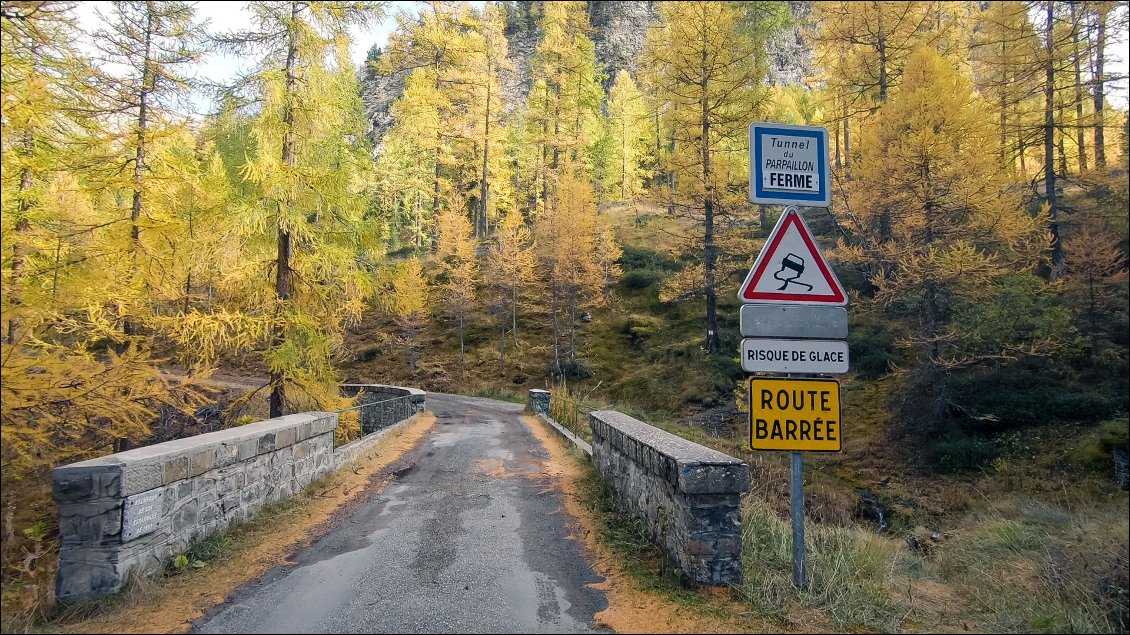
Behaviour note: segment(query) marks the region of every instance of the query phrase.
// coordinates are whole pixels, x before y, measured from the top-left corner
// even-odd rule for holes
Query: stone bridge
[[[370,497],[347,523],[293,558],[300,566],[269,574],[195,625],[203,632],[417,630],[472,630],[588,630],[605,599],[586,585],[599,580],[561,516],[559,494],[546,495],[543,446],[520,419],[522,406],[388,386],[356,385],[342,387],[346,394],[360,394],[362,438],[335,448],[338,413],[307,412],[132,450],[58,468],[52,476],[62,541],[56,587],[60,602],[82,601],[120,591],[131,575],[158,572],[192,543],[252,517],[263,505],[296,495],[314,480],[356,459],[390,430],[429,406],[440,424],[405,458],[413,474],[395,487]],[[748,486],[749,471],[744,463],[611,410],[592,412],[588,418],[591,446],[549,418],[548,392],[531,390],[527,410],[587,452],[623,507],[645,520],[655,538],[688,581],[718,585],[737,584],[742,578],[740,495]],[[340,544],[354,545],[348,558],[324,570],[319,563],[327,556],[337,562]],[[445,607],[453,622],[418,622],[423,615]],[[518,481],[501,475],[524,474]]]

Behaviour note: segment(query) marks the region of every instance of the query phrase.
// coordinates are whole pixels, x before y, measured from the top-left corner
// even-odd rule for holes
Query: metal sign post
[[[827,128],[758,122],[750,124],[750,202],[788,205],[739,290],[742,343],[740,361],[749,378],[750,450],[789,451],[793,576],[794,585],[801,590],[808,588],[804,542],[803,451],[841,451],[842,431],[838,381],[815,377],[847,373],[848,369],[846,294],[795,205],[826,207],[830,205],[830,167]],[[776,373],[777,377],[755,377],[753,373]]]
[[[794,451],[791,455],[791,467],[790,474],[791,496],[792,545],[793,559],[793,577],[794,585],[801,589],[807,589],[807,580],[804,551],[804,513],[802,452]]]

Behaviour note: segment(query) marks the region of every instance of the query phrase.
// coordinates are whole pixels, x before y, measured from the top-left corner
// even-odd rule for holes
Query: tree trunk
[[[1018,101],[1014,101],[1013,106],[1014,116],[1017,144],[1017,154],[1019,161],[1021,177],[1027,179],[1027,168],[1026,153],[1027,145],[1024,139],[1024,132],[1021,125],[1022,120],[1019,113],[1019,105]]]
[[[516,283],[515,285],[511,287],[511,308],[512,334],[515,348],[517,351],[518,345],[517,328],[517,324],[516,320],[517,316],[517,305],[518,287]]]
[[[998,98],[999,116],[999,138],[1000,152],[999,156],[1002,164],[1006,163],[1008,154],[1007,139],[1007,106],[1008,66],[1001,68],[998,88],[999,92]],[[1007,49],[1006,44],[1003,40],[1000,44],[1001,59],[1007,59]]]
[[[570,342],[569,357],[571,368],[575,372],[577,364],[576,359],[576,324],[577,318],[576,314],[577,308],[577,293],[575,287],[570,294]]]
[[[559,377],[563,375],[561,362],[560,347],[560,333],[557,308],[558,290],[557,286],[551,283],[551,305],[553,342],[555,373]],[[553,272],[549,276],[552,281],[553,276]]]
[[[1074,79],[1074,88],[1076,120],[1075,124],[1079,171],[1084,174],[1088,169],[1088,160],[1085,143],[1085,137],[1083,125],[1083,97],[1081,73],[1081,57],[1079,45],[1079,27],[1082,20],[1078,14],[1077,2],[1072,1],[1070,3],[1072,30]]]
[[[842,168],[841,147],[841,130],[839,125],[834,126],[835,136],[835,167],[837,172]]]
[[[491,93],[491,72],[488,64],[487,86],[484,123],[483,154],[480,193],[479,221],[476,225],[476,236],[480,238],[486,235],[486,230],[488,207],[488,195],[489,191],[488,172]]]
[[[24,236],[30,231],[31,225],[27,215],[31,207],[30,194],[33,178],[30,167],[25,165],[21,171],[17,208],[18,219],[14,227],[14,232],[11,285],[8,294],[10,303],[13,309],[23,304],[23,290],[27,253]],[[6,342],[10,345],[15,344],[18,338],[21,321],[14,311],[7,325]],[[33,133],[29,132],[24,135],[22,154],[29,162],[34,145]]]
[[[185,295],[183,303],[183,313],[187,315],[190,310],[190,299],[192,279],[191,269],[186,276],[185,291]]]
[[[147,6],[147,15],[145,35],[145,48],[139,98],[139,109],[137,123],[131,214],[131,245],[132,249],[131,270],[131,282],[136,282],[139,267],[140,245],[140,219],[143,208],[143,198],[142,187],[146,156],[146,136],[148,121],[148,102],[153,80],[151,67],[152,45],[152,37],[154,29],[153,6]],[[136,335],[137,325],[127,317],[123,324],[123,331],[127,336]]]
[[[60,236],[56,241],[56,246],[54,262],[52,286],[52,308],[54,308],[56,303],[58,287],[59,270],[60,266],[61,254],[62,239]]]
[[[1094,140],[1096,169],[1104,169],[1106,165],[1104,130],[1104,80],[1105,30],[1108,11],[1105,6],[1100,5],[1096,11],[1096,38],[1094,88]]]
[[[710,147],[710,129],[708,95],[708,79],[703,78],[701,89],[701,117],[703,180],[705,188],[704,211],[704,253],[706,309],[706,353],[711,354],[719,352],[721,347],[717,323],[716,270],[716,258],[714,240],[714,192],[712,182]],[[702,52],[702,67],[707,68],[706,51]]]
[[[1064,107],[1062,94],[1057,97],[1057,119],[1059,123],[1056,127],[1057,135],[1057,149],[1059,168],[1058,176],[1065,179],[1068,175],[1068,168],[1066,156],[1064,122]]]
[[[1095,287],[1095,275],[1089,272],[1088,277],[1089,305],[1088,312],[1090,327],[1091,350],[1090,359],[1092,365],[1096,364],[1098,357],[1097,353],[1098,343],[1098,335],[1099,331],[1097,321],[1097,305]]]
[[[934,282],[926,283],[924,298],[924,306],[926,321],[926,335],[928,342],[928,355],[929,373],[932,395],[932,413],[935,421],[939,421],[947,416],[949,399],[944,373],[940,360],[940,344],[938,340],[940,329],[940,311],[938,305],[937,293]]]
[[[627,127],[626,120],[622,115],[621,142],[621,174],[620,201],[626,200],[626,187],[628,178],[627,171]]]
[[[439,218],[440,200],[440,164],[441,142],[437,133],[435,152],[435,158],[433,180],[433,188],[432,215],[433,228],[431,244],[431,248],[434,252],[437,246],[437,237],[435,228]],[[435,67],[436,78],[435,83],[436,95],[440,94],[441,87],[439,65],[437,60]]]
[[[499,359],[499,368],[498,372],[500,378],[505,376],[505,316],[500,321]]]
[[[888,60],[886,35],[882,21],[882,12],[878,8],[878,4],[874,2],[879,18],[877,34],[877,44],[879,59],[879,93],[880,105],[886,104],[888,95]],[[889,207],[884,206],[879,216],[879,244],[886,243],[892,236],[892,219]],[[884,276],[886,275],[885,268],[880,268]]]
[[[872,3],[877,9],[877,15],[879,16],[877,34],[877,50],[879,58],[879,94],[880,104],[886,104],[888,93],[887,45],[886,38],[882,21],[882,14],[881,9],[878,9],[878,2]]]
[[[298,53],[296,24],[300,10],[299,2],[291,1],[291,19],[288,29],[287,55],[285,68],[286,90],[283,122],[285,127],[282,149],[282,162],[285,167],[292,170],[297,167],[297,156],[294,150],[294,126],[293,100],[297,87],[295,68]],[[289,301],[291,288],[291,273],[290,262],[292,246],[291,235],[282,218],[279,218],[277,248],[275,290],[278,303],[275,319],[279,318],[284,304]],[[286,407],[286,375],[283,370],[271,371],[270,379],[272,388],[269,400],[270,418],[284,416]],[[273,327],[272,340],[272,348],[281,346],[286,336],[280,323]],[[294,205],[293,195],[288,191],[286,203],[288,209]]]
[[[941,363],[939,336],[941,329],[941,314],[935,282],[929,281],[925,284],[923,303],[925,322],[925,336],[928,343],[928,352],[927,363],[932,395],[932,414],[935,421],[943,420],[948,413],[948,405],[949,401],[944,373]],[[938,207],[933,200],[926,200],[924,207],[924,229],[923,242],[925,249],[930,250],[934,239],[935,223],[939,220],[936,213]],[[927,182],[927,192],[931,175],[930,165],[928,161],[922,169]]]
[[[559,169],[560,163],[560,108],[561,94],[560,83],[555,88],[554,120],[553,131],[554,136],[553,140],[552,167],[553,171]]]
[[[1046,199],[1049,206],[1049,230],[1052,240],[1052,268],[1050,274],[1051,279],[1058,279],[1063,274],[1064,256],[1059,231],[1056,186],[1056,177],[1054,161],[1054,138],[1055,130],[1054,107],[1055,92],[1054,45],[1053,37],[1054,17],[1054,6],[1052,1],[1048,0],[1046,4],[1045,65],[1045,88],[1044,162]]]

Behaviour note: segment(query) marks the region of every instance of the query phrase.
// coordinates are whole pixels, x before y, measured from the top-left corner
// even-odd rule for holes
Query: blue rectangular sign
[[[762,122],[750,124],[750,183],[749,196],[752,203],[826,207],[830,205],[830,178],[827,129],[822,127],[800,126]]]

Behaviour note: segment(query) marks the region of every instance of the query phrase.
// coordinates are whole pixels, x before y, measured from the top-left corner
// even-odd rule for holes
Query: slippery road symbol
[[[805,262],[804,258],[790,252],[780,263],[780,269],[772,275],[776,279],[783,282],[782,286],[776,290],[783,291],[788,287],[790,283],[799,286],[806,287],[808,291],[813,291],[813,286],[796,280],[803,274],[805,267]]]

